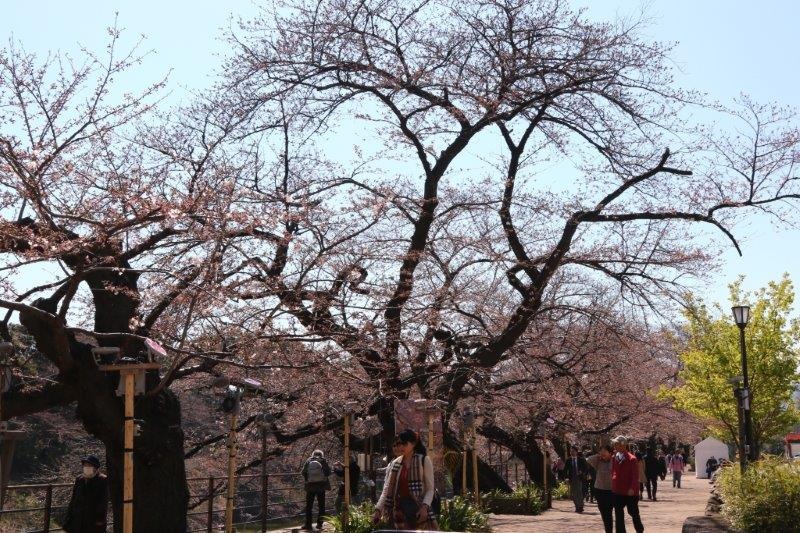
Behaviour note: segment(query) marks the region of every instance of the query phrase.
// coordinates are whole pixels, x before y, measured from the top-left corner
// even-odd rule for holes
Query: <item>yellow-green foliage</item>
[[[468,500],[456,495],[453,499],[443,501],[440,515],[438,520],[441,531],[491,532],[488,521],[488,516]]]
[[[751,302],[751,318],[746,330],[746,344],[752,401],[752,417],[755,440],[757,444],[784,433],[800,420],[797,408],[790,398],[800,378],[797,371],[800,328],[797,322],[790,319],[794,297],[792,284],[787,275],[782,280],[752,294],[744,294],[741,290],[741,279],[731,285],[731,302]],[[690,298],[685,315],[687,320],[686,331],[688,339],[680,358],[683,368],[679,374],[681,385],[661,391],[662,396],[673,399],[676,407],[707,421],[712,434],[724,441],[738,443],[737,408],[729,379],[742,374],[738,327],[734,323],[729,310],[718,307],[714,313],[701,301]]]
[[[348,515],[347,528],[342,519],[342,514],[326,518],[333,525],[335,533],[370,533],[373,529],[372,518],[375,508],[371,502],[367,501],[359,505],[352,505]]]
[[[736,528],[749,532],[768,533],[800,533],[800,462],[796,461],[791,463],[773,457],[751,464],[742,478],[738,464],[724,468],[720,474],[718,483],[723,501],[722,512]]]
[[[552,499],[557,500],[562,500],[569,499],[569,483],[563,482],[557,482],[552,489]]]

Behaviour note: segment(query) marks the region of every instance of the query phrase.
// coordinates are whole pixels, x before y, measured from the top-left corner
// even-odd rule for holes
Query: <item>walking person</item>
[[[596,472],[594,467],[587,462],[588,473],[584,487],[585,499],[591,503],[595,503],[595,490]],[[587,453],[584,454],[585,457],[588,457],[590,450],[587,450]]]
[[[625,533],[625,509],[631,517],[636,532],[640,533],[645,530],[641,520],[638,506],[639,472],[636,456],[628,451],[628,437],[618,436],[612,440],[615,452],[612,462],[612,487],[616,527],[616,533]]]
[[[657,456],[652,448],[649,448],[644,458],[646,482],[646,487],[649,500],[657,501],[657,485],[659,476],[663,480],[666,474],[666,464]]]
[[[82,473],[75,481],[65,520],[63,524],[64,531],[71,533],[105,533],[107,525],[107,512],[109,497],[107,477],[100,472],[100,460],[96,457],[91,455],[81,460]]]
[[[433,465],[417,433],[409,428],[397,435],[396,441],[401,455],[392,461],[387,467],[387,479],[373,515],[373,523],[377,524],[382,517],[392,521],[394,529],[409,529],[438,530],[438,525],[431,509],[435,491]]]
[[[595,474],[593,491],[596,499],[598,508],[603,522],[605,533],[613,533],[613,504],[612,481],[612,464],[613,448],[610,444],[606,444],[600,447],[599,452],[586,458],[586,462],[594,469]]]
[[[672,473],[672,483],[673,487],[681,488],[681,478],[685,467],[685,463],[682,455],[678,453],[673,453],[669,462],[669,469]]]
[[[583,487],[584,481],[588,473],[588,466],[585,459],[579,455],[577,447],[570,448],[570,457],[566,462],[564,470],[565,476],[569,483],[570,491],[570,496],[575,506],[575,512],[582,513],[584,509],[584,500]]]
[[[301,529],[308,530],[312,529],[313,506],[316,499],[318,506],[318,511],[317,528],[322,530],[323,524],[323,519],[325,515],[325,492],[331,488],[329,478],[331,474],[331,469],[324,457],[324,452],[318,449],[313,452],[311,457],[303,464],[302,473],[305,481],[306,501],[305,526]]]
[[[646,475],[645,468],[644,457],[642,453],[637,451],[635,454],[637,460],[637,464],[639,475],[639,501],[643,501],[643,495],[646,482]]]

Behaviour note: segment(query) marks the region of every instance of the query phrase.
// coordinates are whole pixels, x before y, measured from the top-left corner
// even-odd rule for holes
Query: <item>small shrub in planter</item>
[[[725,466],[718,475],[717,483],[723,503],[722,514],[731,521],[733,526],[746,532],[771,533],[800,533],[800,461],[789,462],[775,457],[768,457],[750,464],[743,477],[738,465]]]
[[[483,507],[488,511],[497,514],[509,514],[536,515],[541,513],[543,508],[543,500],[541,490],[536,486],[532,484],[525,484],[517,487],[514,491],[509,493],[496,490],[482,496]]]
[[[457,496],[449,500],[443,500],[441,511],[438,518],[439,527],[441,531],[462,531],[484,533],[490,532],[489,521],[488,516],[469,501],[459,496]]]
[[[371,533],[375,527],[380,528],[384,527],[388,528],[390,524],[384,524],[373,527],[372,520],[372,516],[375,510],[374,505],[368,501],[358,505],[351,505],[348,520],[347,527],[345,527],[341,515],[327,517],[327,520],[333,525],[335,533]]]
[[[552,489],[552,499],[557,500],[564,500],[569,499],[569,483],[561,481],[563,482],[557,482]]]

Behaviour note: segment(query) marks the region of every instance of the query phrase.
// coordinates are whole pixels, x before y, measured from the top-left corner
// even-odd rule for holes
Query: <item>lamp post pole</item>
[[[747,457],[745,453],[745,434],[743,418],[742,399],[742,391],[741,386],[742,378],[737,376],[731,379],[730,382],[733,386],[733,394],[736,400],[737,410],[738,445],[738,450],[741,473],[746,469]]]
[[[747,357],[745,341],[745,325],[739,325],[740,337],[741,361],[743,375],[742,406],[746,439],[745,453],[750,461],[756,460],[757,455],[754,443],[753,436],[751,409],[752,396],[749,384],[747,364]]]
[[[749,306],[733,306],[732,311],[734,316],[735,322],[739,329],[740,350],[741,354],[742,378],[743,387],[740,392],[741,398],[741,408],[744,425],[745,442],[744,449],[746,457],[750,461],[756,460],[758,454],[754,442],[753,435],[751,411],[752,401],[752,395],[749,382],[747,363],[747,356],[745,338],[745,329],[749,321],[750,315],[750,310]]]

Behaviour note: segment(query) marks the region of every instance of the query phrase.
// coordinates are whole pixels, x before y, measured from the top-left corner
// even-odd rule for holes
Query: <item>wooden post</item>
[[[50,524],[52,505],[52,485],[48,485],[46,489],[45,501],[44,506],[44,515],[43,532],[48,533],[50,530]]]
[[[475,430],[473,428],[472,441],[472,455],[473,477],[473,484],[474,498],[476,505],[480,505],[479,481],[478,470],[478,456],[476,444]]]
[[[233,533],[233,515],[235,495],[235,469],[236,447],[236,435],[237,413],[234,411],[231,415],[230,427],[228,443],[229,452],[228,457],[228,481],[226,501],[225,528],[226,533]]]
[[[547,452],[545,446],[544,439],[542,439],[541,451],[542,453],[542,484],[544,493],[543,495],[545,499],[545,507],[546,509],[551,507],[551,496],[548,485],[548,477],[547,473],[548,468],[547,463]]]
[[[431,409],[427,413],[427,422],[428,438],[428,442],[427,446],[429,452],[433,450],[435,442],[434,427],[434,417],[435,411]]]
[[[461,494],[465,499],[468,492],[467,487],[467,478],[468,456],[468,452],[466,448],[462,452],[462,475]]]
[[[129,370],[123,370],[121,373],[124,380],[124,458],[123,515],[123,533],[133,533],[133,505],[134,501],[133,484],[133,450],[134,428],[134,401],[135,371]]]
[[[213,525],[214,503],[215,478],[212,476],[208,478],[207,501],[207,533],[213,533]]]
[[[133,533],[134,477],[133,453],[134,449],[134,402],[136,375],[140,373],[140,379],[144,379],[144,372],[148,370],[157,370],[161,366],[157,363],[119,363],[99,365],[98,370],[106,372],[119,372],[121,382],[123,386],[124,412],[123,498],[123,514],[122,529],[123,533]],[[119,352],[119,348],[94,348],[93,352],[100,350]]]
[[[344,420],[344,462],[343,466],[344,470],[344,484],[343,507],[342,513],[344,528],[346,532],[348,529],[350,498],[350,413],[349,411],[345,413]]]
[[[261,529],[262,533],[266,533],[267,523],[268,493],[267,494],[268,484],[268,480],[266,471],[267,455],[267,429],[262,427],[261,435],[262,439],[261,446],[261,476],[262,480],[261,495]]]

